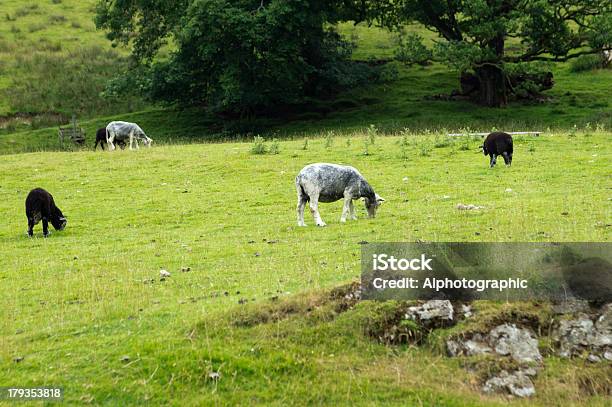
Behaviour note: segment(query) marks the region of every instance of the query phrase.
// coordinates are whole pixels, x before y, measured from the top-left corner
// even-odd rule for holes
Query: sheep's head
[[[368,217],[373,219],[376,215],[377,210],[380,205],[385,201],[382,197],[375,193],[374,195],[374,199],[366,197],[364,197],[364,199],[365,207],[368,213]]]
[[[56,208],[56,209],[55,213],[51,217],[50,221],[53,226],[56,230],[60,231],[64,230],[67,224],[67,220],[64,216],[59,208]]]
[[[147,147],[151,147],[151,145],[153,141],[152,139],[145,135],[143,138],[143,144],[147,146]]]

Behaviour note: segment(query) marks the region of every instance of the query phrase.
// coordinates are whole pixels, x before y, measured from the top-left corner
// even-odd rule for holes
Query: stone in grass
[[[181,267],[181,272],[189,272],[191,271],[191,267],[190,267],[185,266]]]
[[[483,386],[483,391],[486,393],[501,392],[505,392],[521,398],[533,396],[535,393],[535,388],[527,373],[521,370],[516,371],[511,373],[503,369],[499,374],[488,379]]]
[[[446,342],[448,354],[453,357],[462,355],[469,356],[484,354],[496,354],[502,356],[509,356],[518,363],[538,362],[543,360],[538,348],[538,341],[529,330],[517,327],[513,324],[503,324],[494,328],[487,334],[476,333],[471,337],[464,340],[458,339],[451,339]]]
[[[496,353],[504,356],[509,355],[516,361],[520,363],[541,361],[542,357],[539,351],[537,339],[533,336],[529,330],[521,328],[517,328],[515,324],[503,324],[493,329],[489,334],[489,343]]]
[[[132,359],[127,355],[123,355],[125,356],[122,356],[120,360],[125,363],[129,362]]]
[[[171,273],[164,269],[161,269],[160,272],[160,280],[162,280],[162,281],[171,276]]]
[[[484,206],[479,206],[472,204],[466,204],[460,203],[456,205],[456,209],[461,210],[477,210],[484,209]]]
[[[211,372],[208,374],[208,378],[216,383],[220,378],[221,377],[219,372]]]
[[[421,305],[409,307],[406,313],[405,318],[410,320],[414,320],[429,326],[439,327],[451,325],[454,317],[454,309],[452,303],[448,300],[431,300]]]

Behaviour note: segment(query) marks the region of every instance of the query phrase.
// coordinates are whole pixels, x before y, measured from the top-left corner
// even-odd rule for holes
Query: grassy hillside
[[[155,108],[134,96],[113,100],[99,96],[106,82],[125,66],[126,49],[112,49],[103,32],[96,31],[93,21],[96,1],[54,0],[36,2],[0,0],[5,20],[0,26],[0,96],[0,152],[34,151],[44,149],[57,149],[56,128],[39,129],[67,121],[74,112],[84,122],[89,136],[93,137],[96,128],[114,119],[136,120],[159,141],[213,138],[233,138],[238,133],[258,133],[277,136],[307,135],[328,130],[350,131],[374,124],[386,132],[404,129],[441,129],[458,130],[464,126],[489,131],[493,126],[510,130],[539,130],[601,124],[608,128],[612,128],[612,109],[609,96],[612,92],[612,70],[598,70],[579,73],[570,73],[569,64],[561,64],[554,67],[556,86],[545,94],[551,99],[544,104],[515,103],[505,109],[482,108],[468,102],[428,100],[430,96],[447,93],[458,87],[457,74],[438,64],[426,67],[408,67],[395,63],[385,69],[391,81],[348,91],[331,100],[312,100],[300,112],[275,120],[256,118],[248,122],[228,123],[195,110],[180,112],[170,108]],[[363,60],[374,58],[392,58],[396,48],[395,36],[382,29],[346,23],[339,26],[337,30],[357,45],[353,58]],[[405,30],[420,33],[430,45],[437,36],[419,26],[408,26]],[[18,111],[27,114],[14,117]]]
[[[40,1],[0,0],[0,96],[0,118],[6,116],[0,123],[0,127],[18,127],[22,123],[32,123],[36,128],[74,113],[91,117],[96,115],[131,111],[146,106],[138,98],[130,97],[125,100],[108,100],[99,96],[107,80],[125,67],[126,49],[113,49],[103,32],[96,30],[93,20],[96,0],[48,0]],[[21,113],[17,120],[6,120],[16,113]]]
[[[249,143],[171,146],[111,153],[35,153],[4,156],[0,163],[2,201],[0,205],[5,221],[0,224],[0,345],[0,383],[26,386],[46,384],[64,387],[66,402],[110,404],[144,403],[185,405],[322,403],[475,406],[528,403],[478,393],[475,372],[469,372],[460,360],[445,358],[433,342],[425,347],[386,347],[364,335],[364,327],[377,304],[365,303],[339,314],[324,293],[331,287],[358,278],[361,241],[610,241],[609,163],[612,156],[608,133],[594,132],[517,138],[514,166],[488,169],[486,158],[476,150],[479,140],[442,138],[433,136],[375,137],[364,155],[371,134],[354,134],[351,139],[338,137],[280,142],[280,155],[251,155]],[[339,224],[340,203],[320,205],[327,228],[296,227],[294,176],[304,164],[317,161],[345,162],[357,166],[386,201],[375,220],[368,220],[359,206],[359,221]],[[579,375],[602,374],[595,365],[552,358],[537,379],[534,405],[606,405],[606,396],[586,392],[580,386]],[[42,240],[39,224],[34,239],[27,238],[23,201],[30,188],[47,187],[69,220],[67,229]],[[457,211],[456,203],[473,203],[486,208],[475,212]],[[173,276],[160,282],[159,269],[168,269]],[[220,372],[221,380],[209,380],[210,372]]]

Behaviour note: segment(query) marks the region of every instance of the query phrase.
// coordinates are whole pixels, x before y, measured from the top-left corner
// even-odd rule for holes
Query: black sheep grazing
[[[54,200],[51,194],[42,188],[34,188],[28,195],[25,202],[26,210],[26,215],[28,219],[28,235],[33,237],[33,228],[41,219],[43,223],[43,233],[44,237],[48,237],[48,222],[50,222],[56,230],[60,231],[64,229],[67,223],[66,219],[59,208],[55,205]]]
[[[502,132],[493,132],[488,135],[485,140],[483,146],[483,153],[490,156],[490,168],[494,167],[496,163],[496,159],[498,155],[502,155],[507,166],[510,166],[512,162],[513,148],[513,140],[510,134]]]
[[[98,129],[96,133],[96,139],[94,147],[95,151],[98,145],[99,144],[103,151],[107,142],[106,139],[106,127],[105,127]],[[116,140],[116,144],[118,144],[123,150],[126,146],[126,142],[122,140]]]

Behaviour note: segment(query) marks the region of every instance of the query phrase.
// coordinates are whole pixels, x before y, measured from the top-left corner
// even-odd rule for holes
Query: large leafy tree
[[[436,45],[436,56],[472,79],[478,102],[488,106],[502,106],[507,103],[509,94],[515,91],[514,87],[522,85],[510,77],[510,73],[535,61],[562,62],[582,55],[598,53],[612,48],[612,3],[607,0],[387,0],[392,10],[386,9],[379,17],[384,24],[396,28],[407,22],[417,21],[438,34],[444,39]],[[518,75],[518,79],[533,78],[528,75]]]
[[[308,96],[319,96],[365,78],[365,71],[355,72],[350,61],[350,47],[329,26],[341,20],[358,20],[376,4],[359,0],[180,0],[171,2],[163,0],[101,0],[98,6],[96,22],[98,27],[106,29],[112,42],[132,45],[135,64],[130,74],[118,83],[140,87],[156,100],[204,105],[217,111],[247,114],[301,101]],[[171,51],[167,57],[160,56],[160,51],[169,42]]]

